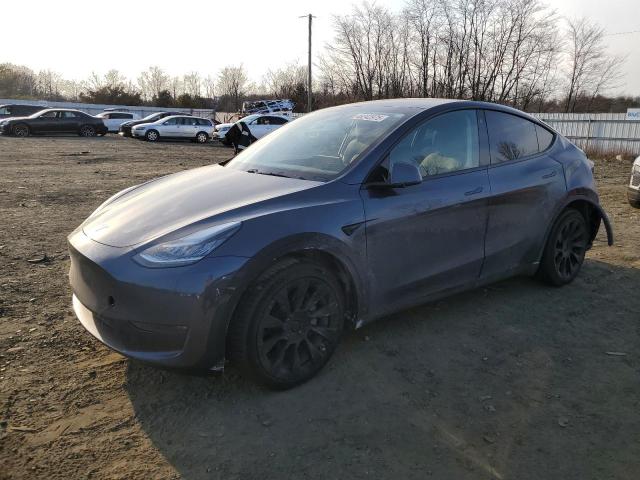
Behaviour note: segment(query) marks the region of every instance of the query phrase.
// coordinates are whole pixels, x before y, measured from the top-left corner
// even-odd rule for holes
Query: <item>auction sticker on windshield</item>
[[[380,122],[388,118],[388,115],[376,114],[358,114],[352,117],[353,120],[364,120],[369,121]]]

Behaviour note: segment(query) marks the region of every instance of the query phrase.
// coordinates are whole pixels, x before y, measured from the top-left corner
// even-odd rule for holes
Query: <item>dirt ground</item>
[[[637,479],[640,462],[640,214],[626,203],[625,189],[630,168],[628,161],[598,161],[596,172],[603,203],[614,224],[617,245],[607,248],[602,231],[578,279],[570,286],[555,290],[526,278],[511,280],[394,315],[346,336],[333,360],[317,378],[289,392],[271,392],[243,380],[231,366],[223,375],[198,376],[152,368],[113,353],[86,333],[71,312],[66,235],[109,195],[150,178],[228,158],[231,150],[212,145],[152,144],[111,136],[103,138],[0,138],[0,478],[47,478],[324,479],[328,478],[361,479]]]

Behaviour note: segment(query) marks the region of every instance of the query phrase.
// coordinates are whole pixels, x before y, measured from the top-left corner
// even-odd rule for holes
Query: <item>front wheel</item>
[[[195,139],[197,143],[201,143],[202,144],[206,143],[209,139],[209,136],[204,132],[200,132],[196,135]]]
[[[96,128],[91,125],[82,125],[79,131],[79,135],[83,137],[92,137],[96,136]]]
[[[290,388],[309,379],[319,372],[330,358],[339,342],[343,330],[345,311],[343,294],[339,283],[332,274],[320,265],[306,261],[288,260],[276,265],[263,274],[249,290],[229,328],[229,352],[231,359],[237,361],[243,371],[267,386],[280,389]]]
[[[30,130],[28,126],[23,124],[19,124],[15,126],[14,125],[12,132],[14,136],[19,137],[26,137],[30,135]]]
[[[155,142],[159,140],[159,133],[155,130],[149,130],[145,135],[146,140],[150,142]]]
[[[561,286],[569,283],[575,279],[583,263],[589,239],[589,234],[585,218],[579,211],[570,208],[562,213],[554,225],[547,241],[538,272],[538,277],[547,283],[556,286]]]

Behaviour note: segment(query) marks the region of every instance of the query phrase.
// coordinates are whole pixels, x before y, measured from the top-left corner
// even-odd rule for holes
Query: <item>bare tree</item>
[[[247,86],[248,78],[242,63],[238,66],[225,66],[220,72],[218,76],[218,89],[222,95],[227,95],[232,100],[234,109],[236,110],[240,110],[240,102],[245,93],[245,87]]]
[[[183,82],[184,92],[192,97],[201,97],[201,91],[202,81],[199,72],[191,72],[184,75],[183,78]]]
[[[585,18],[567,20],[567,41],[569,45],[567,67],[567,80],[565,106],[565,112],[574,112],[578,97],[587,96],[592,99],[602,92],[614,86],[620,77],[620,66],[624,59],[607,55],[604,39],[604,29]]]
[[[204,96],[207,98],[211,98],[211,99],[215,98],[215,81],[213,77],[209,75],[203,80]]]
[[[153,66],[142,72],[138,78],[138,85],[142,93],[143,98],[148,101],[158,97],[161,92],[169,88],[169,76],[159,67]]]

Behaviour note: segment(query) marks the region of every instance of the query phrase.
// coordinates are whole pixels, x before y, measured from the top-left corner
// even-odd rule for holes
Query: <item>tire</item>
[[[205,132],[198,132],[195,137],[195,141],[198,143],[203,144],[208,142],[209,141],[209,137],[207,133]]]
[[[83,137],[92,137],[96,136],[96,129],[94,126],[90,125],[82,125],[79,130],[79,135]]]
[[[17,137],[26,137],[30,135],[30,130],[28,126],[29,125],[22,124],[18,124],[14,126],[12,130],[12,134]]]
[[[150,142],[154,142],[158,141],[160,137],[159,133],[155,130],[148,130],[145,135],[145,139]]]
[[[589,231],[587,223],[583,215],[577,210],[570,208],[562,213],[556,221],[547,240],[537,275],[544,282],[554,286],[560,286],[565,285],[573,281],[579,272],[583,262],[589,239]]]
[[[237,364],[242,372],[270,388],[287,389],[307,381],[319,372],[330,358],[339,342],[344,326],[345,309],[343,291],[335,277],[321,265],[307,261],[287,260],[275,265],[260,276],[246,292],[230,325],[227,339],[230,359]]]
[[[637,193],[632,193],[632,189],[629,189],[627,196],[628,201],[629,205],[633,207],[634,208],[640,208],[640,191]]]

